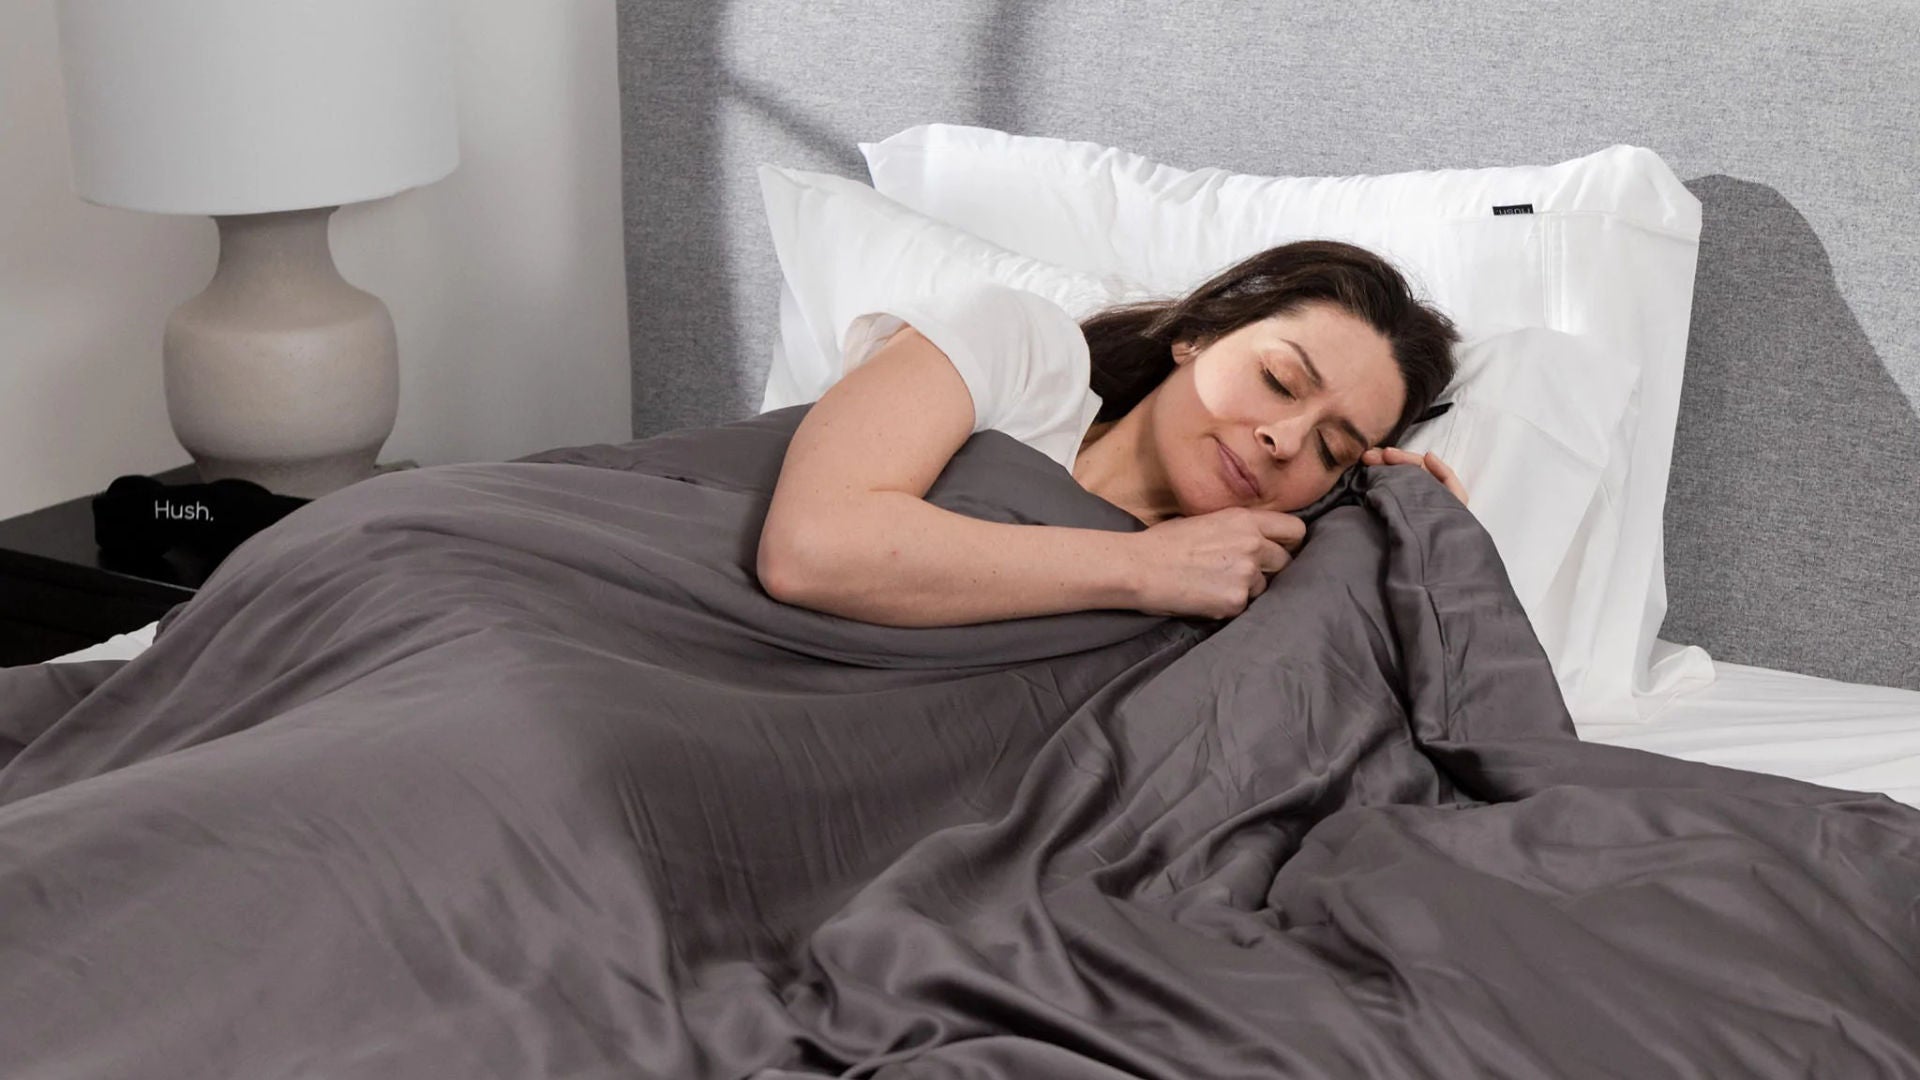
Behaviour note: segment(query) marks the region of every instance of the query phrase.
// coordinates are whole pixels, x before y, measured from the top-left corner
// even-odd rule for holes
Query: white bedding
[[[1688,760],[1788,777],[1846,790],[1881,792],[1907,804],[1920,807],[1920,692],[1836,681],[1715,660],[1716,677],[1710,684],[1673,695],[1636,723],[1575,723],[1585,740],[1644,749]]]
[[[115,659],[131,659],[153,643],[158,624],[157,621],[136,630],[114,636],[106,641],[75,652],[58,657],[49,662],[73,662]]]
[[[1881,792],[1920,809],[1920,691],[1854,684],[1714,660],[1714,681],[1650,703],[1644,719],[1631,723],[1575,723],[1580,736],[1590,741],[1633,747],[1694,761],[1788,777],[1848,790]],[[131,658],[153,642],[156,623],[61,658],[54,662]]]

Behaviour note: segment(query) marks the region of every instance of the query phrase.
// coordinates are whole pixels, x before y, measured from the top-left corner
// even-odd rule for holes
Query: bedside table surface
[[[153,593],[177,592],[183,601],[210,575],[214,567],[204,559],[171,552],[165,559],[144,560],[104,559],[95,542],[90,494],[0,522],[0,565],[9,564],[59,574],[64,567],[80,572],[113,574],[154,585]],[[197,483],[196,467],[188,465],[154,475],[164,483]]]

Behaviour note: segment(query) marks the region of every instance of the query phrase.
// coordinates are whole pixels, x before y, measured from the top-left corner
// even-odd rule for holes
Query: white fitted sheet
[[[1643,718],[1633,722],[1578,722],[1575,729],[1586,740],[1637,748],[1699,762],[1789,777],[1845,790],[1880,792],[1920,809],[1920,692],[1843,682],[1713,660],[1714,680],[1646,702]],[[130,659],[153,642],[156,623],[54,661]]]
[[[1714,660],[1714,681],[1666,697],[1636,722],[1575,722],[1585,740],[1638,748],[1688,760],[1793,778],[1840,789],[1884,793],[1903,803],[1920,807],[1920,691],[1856,684]]]

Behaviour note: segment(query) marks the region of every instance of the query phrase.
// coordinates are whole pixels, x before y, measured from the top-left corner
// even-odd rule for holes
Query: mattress
[[[1714,661],[1714,680],[1650,701],[1643,719],[1632,723],[1574,722],[1582,739],[1646,750],[1696,762],[1777,775],[1841,789],[1882,793],[1920,809],[1920,691],[1849,683],[1764,668]],[[131,658],[153,642],[155,623],[54,661],[58,662]],[[1670,652],[1677,647],[1660,642]]]

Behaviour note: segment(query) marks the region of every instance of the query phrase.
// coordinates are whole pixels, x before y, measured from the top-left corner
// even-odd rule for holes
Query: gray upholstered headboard
[[[1704,646],[1718,659],[1919,689],[1920,685],[1920,181],[1919,7],[1906,0],[1763,0],[1675,5],[1662,0],[1586,4],[1476,0],[1226,3],[1179,0],[925,0],[911,5],[835,0],[620,0],[626,220],[636,436],[748,416],[757,408],[775,330],[778,280],[753,169],[762,160],[867,179],[856,145],[922,122],[945,121],[1118,145],[1173,164],[1268,174],[1327,175],[1559,162],[1620,141],[1654,148],[1705,204],[1686,380],[1667,503],[1668,640]]]

